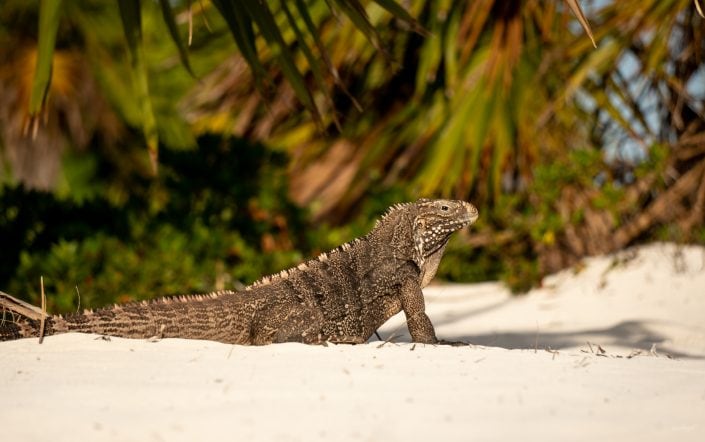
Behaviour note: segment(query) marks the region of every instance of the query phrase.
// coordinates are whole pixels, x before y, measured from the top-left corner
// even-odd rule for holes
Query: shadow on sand
[[[683,325],[673,322],[646,320],[626,320],[610,327],[558,332],[548,332],[533,330],[479,334],[448,334],[438,337],[443,340],[466,342],[474,345],[498,347],[509,349],[547,349],[558,350],[579,347],[589,350],[588,342],[594,346],[599,345],[603,347],[616,346],[650,352],[654,345],[658,354],[670,357],[704,359],[703,355],[686,353],[671,348],[666,342],[668,337],[654,329],[655,325],[683,327]],[[474,308],[469,311],[460,311],[439,320],[431,321],[438,327],[483,314],[502,307],[512,300],[504,300],[479,308]],[[411,340],[404,323],[391,331],[385,329],[383,339],[388,339],[391,335],[394,342],[410,342]]]
[[[548,333],[534,330],[504,333],[446,336],[445,339],[467,342],[476,345],[499,347],[510,349],[548,349],[559,350],[572,347],[580,347],[589,348],[588,342],[594,345],[598,344],[604,347],[611,346],[617,346],[636,349],[649,352],[655,343],[658,354],[682,358],[702,358],[702,356],[680,352],[670,348],[665,342],[667,338],[649,327],[649,321],[639,321],[629,320],[607,328],[598,328],[567,332],[558,332]]]

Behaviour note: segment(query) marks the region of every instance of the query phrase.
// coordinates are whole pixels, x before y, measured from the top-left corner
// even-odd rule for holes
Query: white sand
[[[385,440],[641,440],[705,441],[705,248],[683,247],[674,261],[675,246],[658,244],[641,249],[633,259],[613,267],[613,257],[590,259],[581,273],[570,271],[547,278],[544,288],[514,299],[498,284],[440,286],[427,289],[428,311],[441,339],[467,339],[479,345],[467,347],[411,345],[401,318],[394,318],[380,332],[386,338],[393,334],[398,343],[314,347],[296,344],[244,347],[202,341],[166,340],[157,343],[73,334],[46,338],[41,346],[33,338],[0,344],[0,433],[6,441],[147,440]]]

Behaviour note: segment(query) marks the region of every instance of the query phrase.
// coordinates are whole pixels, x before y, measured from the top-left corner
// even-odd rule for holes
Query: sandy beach
[[[501,284],[436,285],[426,289],[427,309],[440,339],[469,341],[473,345],[457,347],[411,344],[402,316],[393,318],[379,331],[384,341],[374,338],[364,345],[309,346],[294,344],[248,347],[174,339],[151,342],[75,334],[47,337],[40,346],[34,338],[0,344],[0,427],[6,441],[81,440],[106,441],[241,440],[406,440],[580,440],[701,441],[705,432],[705,248],[654,244],[611,256],[592,258],[579,267],[546,278],[542,287],[520,297],[511,296]]]

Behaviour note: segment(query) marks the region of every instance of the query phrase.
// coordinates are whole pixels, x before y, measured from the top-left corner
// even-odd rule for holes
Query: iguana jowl
[[[471,204],[463,201],[421,199],[414,203],[399,204],[391,207],[368,234],[288,270],[263,278],[239,292],[227,290],[207,294],[158,299],[150,302],[128,303],[66,316],[54,315],[46,317],[44,335],[70,332],[84,332],[131,338],[169,337],[213,340],[227,343],[259,345],[282,342],[301,342],[311,344],[327,342],[364,343],[387,319],[403,310],[413,342],[438,343],[432,323],[426,314],[422,289],[433,279],[451,234],[475,222],[479,211]],[[3,294],[0,298],[0,308],[19,314],[20,318],[0,324],[0,341],[39,335],[41,310]]]

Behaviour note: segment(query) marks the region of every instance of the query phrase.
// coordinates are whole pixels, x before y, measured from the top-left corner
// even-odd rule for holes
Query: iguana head
[[[421,199],[413,203],[398,204],[390,207],[386,214],[375,224],[375,228],[369,233],[373,243],[378,244],[385,249],[384,255],[391,252],[395,258],[412,259],[423,272],[428,260],[433,260],[436,266],[442,255],[442,251],[452,233],[465,227],[475,222],[479,216],[477,208],[473,205],[467,202],[456,200],[441,200]]]
[[[479,214],[477,208],[468,202],[456,200],[438,200],[420,199],[414,205],[416,209],[413,224],[413,236],[417,262],[423,262],[425,258],[433,254],[446,244],[450,236],[454,232],[474,223],[478,218]]]

